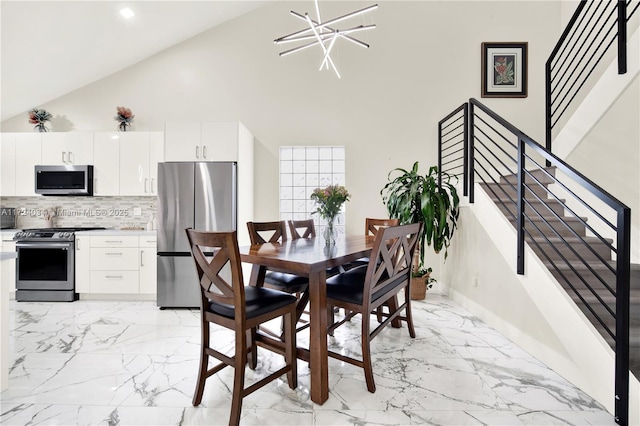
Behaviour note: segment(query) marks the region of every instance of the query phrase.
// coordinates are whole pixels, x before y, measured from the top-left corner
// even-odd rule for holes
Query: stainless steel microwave
[[[35,165],[35,193],[43,195],[60,195],[89,196],[93,195],[93,165]]]

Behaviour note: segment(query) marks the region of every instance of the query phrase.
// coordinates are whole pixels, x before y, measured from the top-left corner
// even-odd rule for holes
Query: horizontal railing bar
[[[447,130],[447,131],[442,133],[443,137],[447,136],[454,131],[461,128],[464,128],[464,123],[458,123],[459,120],[455,120],[457,121],[451,123],[451,125],[443,128],[440,130]],[[452,125],[456,124],[455,125],[455,126]]]
[[[509,166],[503,161],[499,158],[498,158],[494,152],[485,145],[483,141],[477,138],[475,138],[476,141],[480,143],[480,145],[493,155],[493,156],[504,168],[508,170]],[[493,163],[487,159],[488,162],[493,165]],[[496,170],[502,177],[502,174],[496,169]],[[477,152],[480,153],[480,151],[476,149]]]
[[[440,127],[442,129],[440,130],[445,130],[451,127],[451,126],[455,126],[455,128],[457,128],[464,125],[464,119],[464,115],[462,115],[456,118],[456,119],[445,125]],[[462,123],[458,123],[462,120],[463,121]]]
[[[577,181],[581,186],[585,187],[588,191],[616,211],[620,207],[628,207],[594,183],[590,181],[578,171],[569,165],[565,163],[552,153],[548,152],[534,141],[526,144],[548,161],[554,163],[555,167],[567,175],[573,180]],[[573,197],[578,200],[591,211],[598,216],[599,219],[615,230],[616,226],[611,223],[583,200],[565,185],[554,177],[552,177],[557,183]],[[528,158],[535,162],[529,155]]]
[[[572,16],[555,46],[547,61],[550,70],[554,68],[553,61],[557,57],[561,48],[566,51],[566,46],[569,45],[564,43],[569,38],[573,38],[573,35],[569,36],[569,32],[573,31],[575,36],[577,32],[577,28],[579,24],[576,27],[575,23],[579,18],[582,23],[586,14],[584,15],[581,13],[587,4],[586,2],[580,2],[577,7],[576,10]],[[592,2],[589,6],[591,7]],[[565,45],[564,49],[562,46]]]
[[[462,104],[450,113],[438,122],[439,127],[440,126],[458,113],[464,110],[466,103],[464,103]]]
[[[608,50],[615,40],[615,36],[614,36],[598,58],[593,65],[591,69],[576,90],[577,93],[584,85]],[[561,100],[558,105],[556,109],[552,111],[552,117],[563,102],[574,87],[577,82],[575,80],[565,95]],[[591,61],[602,45],[602,44],[606,39],[604,37],[600,44],[593,53],[587,64],[591,63]],[[609,36],[611,31],[615,28],[615,25],[612,25],[606,35]],[[566,110],[569,104],[567,104],[560,114],[561,117]],[[557,122],[557,120],[553,123]]]
[[[453,141],[455,145],[455,143],[462,143],[465,141],[462,139],[455,139],[461,136],[464,136],[464,128],[462,131],[454,135],[447,139],[442,141],[442,143],[443,145]]]
[[[616,10],[614,7],[610,14],[597,32],[588,46],[585,45],[589,40],[598,23],[599,23],[607,9],[606,8],[606,3],[602,2],[605,6],[596,21],[595,25],[592,25],[590,30],[584,38],[575,55],[576,56],[571,57],[572,61],[570,67],[565,67],[563,72],[557,76],[562,81],[566,75],[567,71],[572,71],[567,80],[570,79],[575,71],[580,65],[589,51],[589,49],[597,40],[606,22],[611,19]],[[587,46],[576,64],[575,59],[585,46]],[[599,6],[592,12],[594,12],[592,16],[589,20],[590,24],[593,17],[598,10]]]
[[[458,153],[463,152],[464,152],[464,147],[462,147],[455,151],[448,153],[447,154],[442,156],[442,158],[447,158]],[[463,159],[463,157],[461,156],[459,157],[456,158],[458,159]]]

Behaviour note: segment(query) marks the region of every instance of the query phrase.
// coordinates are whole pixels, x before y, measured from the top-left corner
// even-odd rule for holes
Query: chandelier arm
[[[321,38],[320,37],[316,27],[307,13],[306,15],[306,19],[315,35],[316,35],[318,42],[322,48],[325,54],[329,63],[333,68],[338,78],[341,78],[336,66],[331,58],[327,53],[327,49],[323,43]]]
[[[326,39],[330,38],[334,36],[335,32],[338,32],[340,36],[346,38],[345,35],[355,32],[358,32],[375,28],[375,25],[370,25],[364,26],[360,25],[349,29],[341,30],[335,30],[328,32],[320,33],[321,38]],[[315,35],[304,35],[306,36],[288,37],[284,37],[273,41],[277,44],[314,39],[315,39]],[[360,41],[351,37],[350,41],[355,40],[358,42]],[[368,45],[365,46],[368,47]]]

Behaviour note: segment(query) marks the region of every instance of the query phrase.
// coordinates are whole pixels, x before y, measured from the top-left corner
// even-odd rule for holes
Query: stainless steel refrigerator
[[[199,282],[187,239],[185,229],[190,227],[197,230],[218,231],[236,230],[237,204],[237,164],[232,162],[167,162],[158,164],[158,213],[157,304],[160,308],[175,307],[200,307]]]

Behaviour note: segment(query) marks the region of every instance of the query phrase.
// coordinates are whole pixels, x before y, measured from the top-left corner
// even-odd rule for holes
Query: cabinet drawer
[[[138,247],[138,236],[123,236],[115,235],[113,236],[91,236],[91,247]]]
[[[91,248],[91,270],[105,270],[109,271],[120,270],[138,270],[138,248]]]
[[[138,271],[91,271],[91,293],[139,293],[138,285]]]
[[[157,245],[157,237],[155,236],[140,236],[139,239],[139,247],[146,247],[155,248]]]

